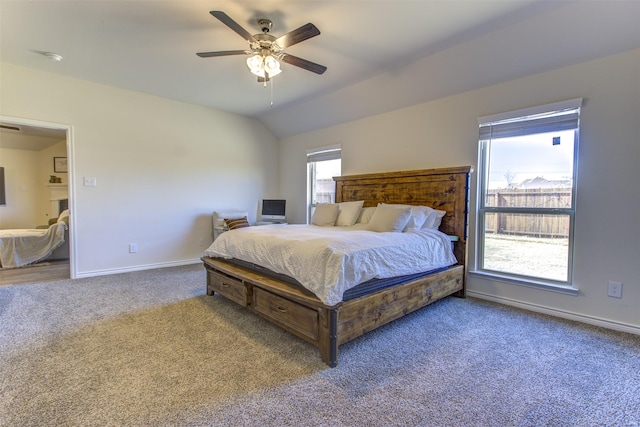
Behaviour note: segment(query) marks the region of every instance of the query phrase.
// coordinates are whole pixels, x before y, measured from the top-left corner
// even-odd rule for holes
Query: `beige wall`
[[[585,98],[581,119],[574,263],[574,286],[580,289],[578,297],[468,276],[469,295],[492,299],[536,310],[640,333],[640,228],[637,221],[640,208],[640,169],[637,165],[640,158],[640,49],[549,72],[499,84],[376,116],[287,138],[280,143],[280,163],[289,165],[280,172],[280,192],[291,201],[289,222],[305,222],[306,149],[341,142],[343,149],[343,174],[349,174],[477,164],[478,150],[478,117],[575,98]],[[607,298],[608,280],[624,282],[623,299]],[[469,268],[474,268],[474,218],[471,214]],[[476,209],[476,175],[472,179],[471,212]]]
[[[51,207],[50,202],[51,192],[47,186],[50,176],[54,175],[60,178],[63,184],[67,184],[67,173],[54,173],[53,157],[67,157],[66,140],[45,137],[6,133],[0,133],[0,167],[4,165],[7,196],[7,206],[0,206],[0,229],[13,229],[34,228],[39,225],[47,225],[50,217]],[[42,145],[43,142],[51,145],[47,148],[36,150],[28,148],[37,145]],[[16,148],[2,148],[1,146],[10,146]],[[21,144],[25,149],[18,148]]]
[[[71,135],[70,147],[72,208],[72,247],[77,277],[196,262],[211,241],[211,212],[216,209],[240,209],[249,211],[255,221],[258,201],[266,194],[277,194],[277,140],[264,126],[255,120],[227,113],[3,63],[0,76],[0,115],[69,126]],[[83,177],[96,177],[97,187],[83,186]],[[128,252],[129,243],[138,243],[138,252],[132,255]]]
[[[4,149],[0,148],[0,166],[5,167],[6,206],[0,206],[0,229],[34,228],[38,224],[39,210],[38,202],[42,195],[44,184],[39,181],[39,174],[32,173],[38,168],[39,153],[35,151]]]

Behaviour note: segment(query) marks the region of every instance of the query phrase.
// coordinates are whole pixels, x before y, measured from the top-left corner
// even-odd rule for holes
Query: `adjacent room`
[[[37,274],[39,278],[65,279],[70,277],[69,246],[69,198],[67,172],[67,143],[66,131],[21,125],[0,125],[0,157],[6,165],[9,176],[9,203],[7,203],[7,185],[4,179],[4,166],[0,166],[2,178],[0,185],[2,193],[0,200],[2,211],[0,218],[0,239],[2,246],[0,253],[0,266],[3,272],[0,284],[34,280],[33,274]],[[47,267],[38,270],[32,267]]]
[[[640,425],[640,188],[640,1],[201,1],[0,1],[0,424],[9,425]]]

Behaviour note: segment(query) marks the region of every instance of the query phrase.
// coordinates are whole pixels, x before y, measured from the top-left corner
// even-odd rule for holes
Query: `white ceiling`
[[[0,121],[0,148],[7,149],[17,149],[31,151],[40,151],[52,146],[66,139],[66,131],[62,130],[37,127],[20,124],[8,123]]]
[[[262,121],[279,138],[408,106],[472,89],[640,47],[640,1],[557,1],[509,0],[487,1],[376,0],[218,1],[190,0],[67,1],[63,0],[0,0],[0,60],[33,68],[254,117]],[[246,41],[208,13],[212,10],[222,10],[252,34],[260,33],[256,18],[270,18],[273,22],[272,34],[277,37],[312,21],[322,34],[286,49],[288,53],[327,66],[323,76],[283,63],[283,73],[273,79],[273,104],[270,108],[271,90],[260,85],[246,67],[244,55],[200,59],[195,52],[246,49]],[[62,62],[53,62],[41,53],[54,52],[63,56]]]

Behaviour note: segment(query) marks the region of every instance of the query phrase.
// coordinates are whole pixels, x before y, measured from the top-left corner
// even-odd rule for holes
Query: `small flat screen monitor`
[[[281,222],[286,220],[286,216],[285,214],[286,210],[286,200],[278,199],[262,199],[262,209],[261,216],[263,221]]]

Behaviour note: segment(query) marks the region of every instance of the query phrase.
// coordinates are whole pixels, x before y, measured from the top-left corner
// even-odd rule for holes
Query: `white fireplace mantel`
[[[68,199],[68,185],[60,183],[48,183],[46,184],[50,191],[50,213],[52,218],[57,218],[60,213],[60,200]]]

